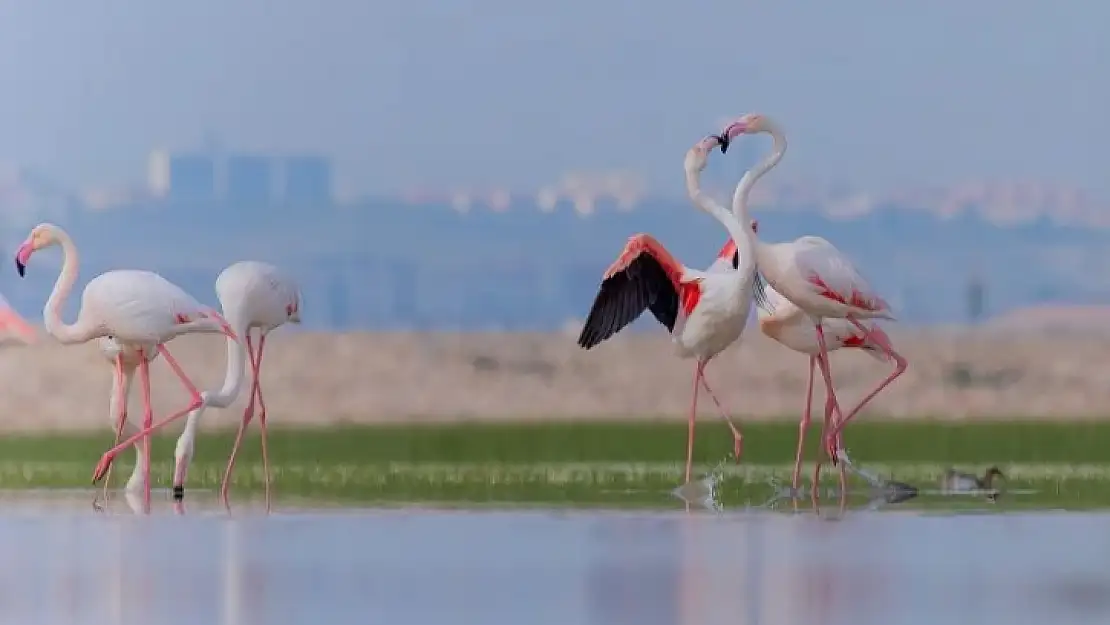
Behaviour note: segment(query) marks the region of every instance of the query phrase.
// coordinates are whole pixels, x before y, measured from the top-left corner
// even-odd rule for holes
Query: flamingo
[[[829,413],[841,416],[824,434],[826,448],[833,463],[846,457],[840,447],[840,431],[859,409],[906,370],[906,360],[896,353],[880,328],[863,324],[866,319],[894,319],[889,304],[878,295],[843,253],[822,237],[804,236],[791,242],[767,244],[754,237],[752,246],[760,272],[770,287],[798,309],[797,320],[790,323],[807,324],[814,328],[817,347],[816,359],[826,385]],[[824,320],[843,320],[861,333],[863,343],[871,345],[897,364],[894,372],[875,388],[850,415],[843,417],[834,389],[828,362],[829,341]],[[776,123],[767,116],[753,113],[742,116],[728,125],[721,136],[726,143],[741,134],[770,133],[773,140],[772,154],[758,167],[765,172],[776,166],[784,154],[787,146],[785,135]],[[784,322],[785,316],[774,315],[777,319],[768,318],[764,331],[785,335],[790,324]],[[733,206],[741,222],[750,220],[747,204],[737,191]]]
[[[217,278],[215,288],[224,315],[235,333],[245,339],[246,354],[241,343],[230,338],[227,342],[227,369],[221,389],[201,393],[202,404],[189,413],[184,431],[177,441],[173,487],[174,500],[180,501],[183,497],[188,468],[193,456],[197,426],[205,408],[210,406],[224,408],[230,406],[238,396],[243,380],[245,354],[250,357],[252,383],[249,400],[241,421],[221,486],[221,496],[227,502],[230,479],[246,427],[253,418],[256,400],[259,410],[267,511],[270,507],[270,473],[267,448],[266,409],[262,396],[259,377],[266,337],[270,331],[286,323],[300,323],[301,292],[295,281],[273,265],[256,261],[241,261],[228,266]],[[251,329],[260,330],[256,351],[252,345]]]
[[[810,425],[815,363],[820,352],[815,329],[801,309],[777,292],[757,272],[755,290],[755,299],[760,329],[763,334],[790,349],[809,356],[809,366],[804,413],[800,424],[795,466],[792,477],[792,488],[797,491],[799,480],[806,432]],[[894,370],[889,379],[883,381],[875,392],[867,395],[844,419],[850,419],[864,407],[879,391],[905,371],[907,364],[906,360],[891,349],[892,357],[882,348],[881,344],[891,347],[892,343],[884,331],[876,324],[867,324],[870,331],[870,337],[845,319],[828,318],[822,321],[822,328],[826,335],[826,344],[830,352],[843,348],[858,349],[882,362],[894,361]],[[739,258],[735,242],[729,239],[721,249],[711,271],[723,266],[738,266]],[[739,203],[746,203],[750,193],[735,193],[733,200],[733,213],[739,215],[744,209]],[[749,191],[756,181],[771,169],[760,164],[755,167]],[[827,399],[825,410],[825,430],[829,430],[829,421],[832,416],[832,403]],[[758,233],[758,223],[754,219],[751,223],[753,232]]]
[[[116,455],[142,438],[142,472],[144,508],[150,510],[150,434],[168,422],[201,404],[199,392],[163,343],[185,333],[218,333],[237,338],[219,312],[202,305],[178,287],[156,273],[138,270],[112,270],[94,277],[84,288],[80,310],[75,324],[67,324],[61,319],[60,310],[76,282],[79,265],[77,248],[69,234],[59,226],[44,222],[35,227],[17,251],[15,262],[18,274],[24,277],[27,264],[35,252],[56,245],[62,247],[63,265],[43,313],[46,331],[62,344],[79,344],[94,339],[111,336],[122,345],[136,350],[144,408],[143,429],[115,446],[103,455],[93,474],[94,484],[103,478]],[[159,352],[192,397],[187,409],[159,423],[154,423],[151,403],[148,355],[152,352]],[[121,351],[116,357],[117,374],[123,375],[125,353]]]
[[[652,236],[640,233],[630,238],[618,258],[605,272],[599,289],[578,340],[578,346],[588,350],[617,333],[648,309],[669,332],[679,357],[696,359],[689,419],[685,477],[687,484],[691,477],[696,408],[699,388],[704,388],[733,433],[735,458],[739,462],[743,441],[741,433],[716,397],[705,379],[704,370],[708,362],[738,339],[744,330],[751,306],[756,268],[752,247],[754,235],[748,228],[742,227],[731,212],[712,202],[706,202],[699,188],[699,177],[706,165],[709,153],[714,147],[728,148],[722,137],[710,135],[701,140],[686,153],[685,165],[687,192],[696,206],[720,221],[741,250],[740,261],[734,270],[708,272],[692,269],[681,264]]]

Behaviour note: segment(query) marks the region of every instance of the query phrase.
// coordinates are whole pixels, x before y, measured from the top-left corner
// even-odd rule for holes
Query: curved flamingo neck
[[[752,251],[752,238],[753,234],[750,228],[742,226],[733,213],[725,208],[703,193],[700,186],[700,171],[693,168],[686,167],[686,185],[688,195],[693,203],[700,209],[708,213],[722,223],[728,232],[731,239],[736,242],[737,247],[740,257],[740,261],[737,271],[740,275],[746,275],[755,269],[755,261]]]
[[[758,180],[777,165],[783,157],[787,148],[787,142],[785,136],[779,128],[771,126],[769,131],[773,139],[772,151],[754,167],[745,173],[735,189],[732,204],[733,215],[742,223],[751,223],[748,205],[748,201],[751,191]],[[762,242],[751,232],[754,250],[755,254],[765,255],[769,250],[768,244]]]
[[[182,465],[191,459],[196,433],[201,419],[207,407],[228,408],[237,398],[243,385],[246,354],[244,344],[227,336],[227,367],[224,380],[220,389],[202,392],[202,404],[187,415],[185,427],[177,442],[175,454],[176,462],[174,486],[180,485],[177,480],[185,469]],[[245,341],[248,330],[247,325],[238,323],[236,319],[232,318],[233,330]]]
[[[61,310],[76,281],[79,267],[79,253],[70,235],[60,228],[52,225],[51,230],[62,250],[63,262],[61,270],[51,293],[44,307],[43,316],[45,330],[62,344],[84,343],[94,337],[77,324],[69,325],[61,319]]]

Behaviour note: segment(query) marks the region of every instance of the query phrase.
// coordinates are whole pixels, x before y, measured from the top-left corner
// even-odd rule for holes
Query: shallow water
[[[590,511],[507,511],[316,509],[282,506],[266,519],[254,507],[236,508],[232,517],[194,491],[186,513],[176,516],[164,496],[157,498],[152,517],[135,516],[122,498],[114,500],[107,514],[92,511],[90,492],[0,494],[0,549],[6,565],[0,569],[0,624],[261,624],[520,625],[633,624],[826,625],[933,625],[943,623],[1079,625],[1110,622],[1110,514],[1047,513],[1031,514],[946,515],[894,511],[849,513],[836,522],[810,514],[756,513],[642,513]]]

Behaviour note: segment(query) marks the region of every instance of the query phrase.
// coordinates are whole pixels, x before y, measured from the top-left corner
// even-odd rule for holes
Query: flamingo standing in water
[[[578,340],[579,347],[590,349],[617,333],[648,309],[670,333],[680,358],[696,358],[689,422],[685,479],[690,482],[698,389],[704,388],[731,429],[734,439],[734,454],[738,462],[742,449],[742,435],[713,393],[704,377],[705,365],[740,337],[750,311],[753,294],[756,266],[752,248],[754,233],[739,223],[731,212],[715,203],[706,201],[699,188],[699,176],[706,166],[709,152],[717,146],[726,151],[728,142],[719,136],[707,136],[687,152],[685,163],[687,191],[696,205],[722,223],[741,251],[739,264],[734,270],[709,272],[692,269],[680,264],[656,239],[644,233],[631,237],[617,260],[605,273],[598,292]]]
[[[300,323],[301,292],[296,282],[273,265],[256,261],[241,261],[228,266],[217,278],[215,288],[224,315],[234,332],[245,340],[246,354],[241,343],[232,339],[227,340],[227,369],[221,389],[201,393],[203,403],[188,415],[185,428],[176,445],[173,490],[175,501],[183,499],[188,468],[193,455],[197,426],[205,408],[210,406],[225,408],[231,405],[238,396],[243,381],[245,356],[249,356],[252,381],[250,396],[239,427],[221,486],[221,497],[227,502],[230,479],[246,427],[252,419],[257,401],[265,478],[265,492],[267,511],[270,507],[270,473],[267,448],[266,409],[262,396],[259,377],[266,337],[270,331],[286,323]],[[253,346],[251,335],[253,329],[260,330],[256,351]]]
[[[809,356],[809,365],[804,412],[800,424],[795,466],[792,477],[792,488],[798,488],[806,432],[810,425],[815,364],[820,352],[815,328],[801,309],[784,297],[757,274],[755,290],[755,299],[760,328],[763,334],[792,350]],[[882,389],[906,370],[906,360],[893,350],[889,337],[877,324],[867,324],[870,331],[870,337],[846,319],[829,318],[821,321],[829,352],[844,348],[855,348],[883,362],[895,361],[894,372],[877,386],[875,391],[869,394],[845,417],[845,421],[853,417]],[[738,266],[739,258],[735,242],[730,239],[721,250],[711,271],[720,265]],[[753,169],[753,183],[747,187],[749,192],[754,183],[774,166],[770,159],[778,160],[773,153]],[[745,212],[749,193],[737,192],[733,199],[733,212],[738,215]],[[824,431],[829,431],[833,407],[828,394],[825,409]],[[758,223],[752,220],[753,232],[758,233]]]
[[[45,222],[34,228],[16,253],[15,265],[21,278],[33,253],[55,245],[62,247],[63,266],[44,308],[44,323],[47,332],[63,344],[75,344],[109,336],[137,352],[144,409],[143,429],[105,453],[92,474],[94,484],[103,478],[116,455],[142,438],[144,509],[150,510],[150,434],[177,415],[158,423],[153,423],[153,411],[150,398],[149,362],[147,355],[152,352],[160,353],[193,398],[181,415],[200,405],[201,399],[198,391],[163,343],[188,332],[221,333],[235,338],[235,334],[217,311],[202,305],[178,287],[156,273],[137,270],[116,270],[103,273],[90,280],[82,294],[82,304],[75,324],[64,324],[59,312],[76,281],[79,265],[77,249],[72,239],[61,227]],[[124,351],[116,357],[117,373],[123,370]]]
[[[842,415],[835,392],[828,363],[829,339],[826,335],[825,320],[844,320],[862,334],[862,341],[882,351],[887,358],[898,363],[893,373],[859,404],[864,405],[905,371],[906,365],[904,358],[894,352],[884,333],[876,327],[869,327],[862,322],[867,319],[894,319],[889,305],[879,297],[846,257],[825,239],[807,235],[791,242],[770,244],[754,239],[753,246],[759,270],[770,286],[798,309],[794,323],[806,324],[814,328],[817,347],[816,359],[826,386],[831,413]],[[747,114],[730,123],[722,134],[724,141],[730,141],[741,134],[770,133],[773,139],[772,154],[759,167],[769,171],[780,161],[787,147],[785,136],[776,123],[766,116],[758,114]],[[858,411],[858,407],[850,414],[840,419],[824,433],[826,450],[834,464],[844,455],[840,445],[840,431]],[[769,320],[764,330],[786,335],[787,320],[784,315],[777,320]],[[750,220],[746,201],[733,201],[740,221]]]

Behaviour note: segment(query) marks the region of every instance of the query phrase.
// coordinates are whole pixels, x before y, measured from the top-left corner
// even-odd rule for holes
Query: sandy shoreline
[[[667,338],[656,333],[629,334],[589,352],[577,348],[571,336],[555,334],[517,334],[311,333],[279,330],[270,337],[262,382],[273,423],[314,424],[560,418],[634,417],[685,418],[693,363],[676,359]],[[911,362],[910,369],[870,411],[891,417],[991,418],[1021,416],[1103,417],[1110,412],[1110,340],[1060,336],[1012,338],[1003,334],[929,332],[891,334]],[[11,431],[107,429],[111,368],[93,345],[64,347],[45,339],[36,346],[6,346],[0,352],[0,393],[7,407],[0,429]],[[707,368],[707,377],[725,404],[747,419],[794,418],[799,414],[806,380],[806,360],[752,332],[743,348],[733,347]],[[170,346],[203,391],[223,380],[225,350],[218,336],[194,336],[175,340]],[[884,375],[889,367],[855,351],[833,355],[836,383],[846,398],[858,398]],[[154,393],[157,410],[165,411],[185,402],[185,393],[160,360],[155,363]],[[234,409],[208,412],[206,427],[235,425],[241,413],[243,397]],[[713,418],[711,402],[698,406],[703,418]]]

